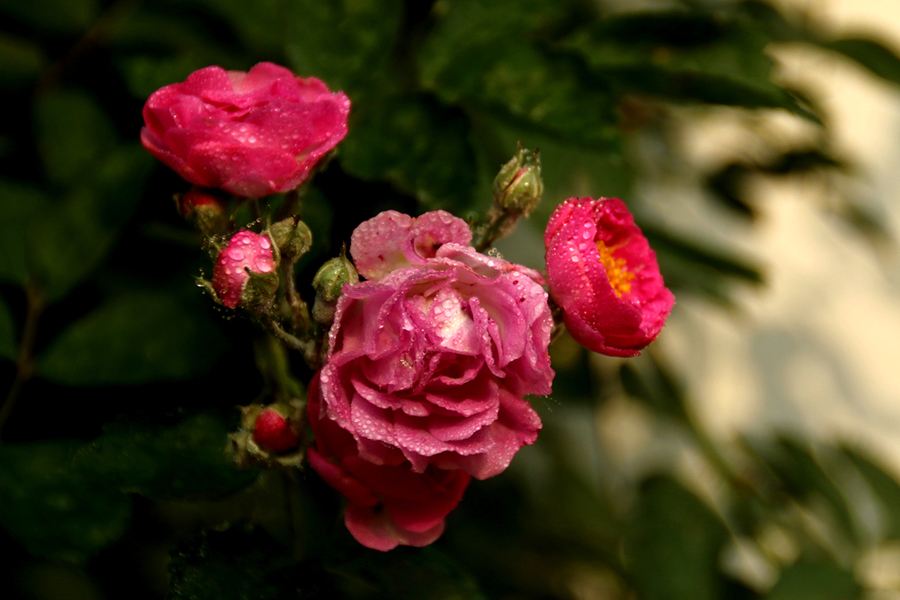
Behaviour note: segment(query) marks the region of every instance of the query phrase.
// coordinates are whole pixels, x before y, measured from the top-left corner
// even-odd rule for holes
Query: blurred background
[[[7,115],[0,123],[0,471],[0,549],[13,558],[0,567],[0,598],[373,598],[890,600],[900,598],[900,439],[900,315],[897,238],[900,225],[900,4],[892,1],[503,0],[0,0],[0,83]],[[413,214],[440,208],[477,220],[491,207],[490,181],[520,141],[541,151],[546,189],[542,205],[497,248],[508,259],[542,269],[542,230],[555,205],[570,196],[619,196],[626,201],[653,246],[678,303],[659,339],[640,358],[624,360],[590,354],[564,335],[551,349],[557,376],[552,397],[532,399],[545,424],[537,443],[521,451],[505,474],[471,486],[434,546],[380,553],[361,548],[342,527],[340,497],[309,472],[234,468],[222,449],[239,424],[237,405],[268,401],[264,336],[250,319],[214,308],[191,279],[212,269],[200,236],[178,217],[170,197],[189,186],[140,148],[141,107],[149,93],[211,63],[242,71],[265,59],[320,79],[352,98],[350,132],[335,156],[307,188],[301,216],[315,232],[314,249],[297,265],[297,284],[308,297],[317,266],[337,253],[358,223],[389,207]],[[300,383],[312,375],[298,357],[288,359]]]

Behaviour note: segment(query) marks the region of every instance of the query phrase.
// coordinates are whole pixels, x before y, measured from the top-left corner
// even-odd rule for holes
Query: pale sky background
[[[855,441],[889,463],[900,478],[900,247],[876,248],[822,208],[840,190],[884,217],[884,226],[900,241],[900,87],[886,83],[845,59],[796,46],[783,45],[772,49],[785,77],[812,91],[830,118],[835,153],[854,159],[859,168],[856,177],[835,177],[824,184],[803,180],[759,184],[753,191],[762,215],[755,228],[741,227],[733,217],[716,211],[693,191],[682,196],[670,188],[646,191],[649,197],[659,193],[660,216],[679,231],[702,231],[703,237],[725,239],[765,268],[766,286],[739,290],[740,313],[736,315],[698,298],[681,298],[658,342],[678,375],[685,377],[696,411],[714,438],[727,443],[740,434],[769,435],[777,431],[799,432],[810,439]],[[624,473],[636,473],[674,462],[685,476],[705,482],[703,462],[673,433],[648,420],[633,403],[611,401],[596,418],[602,445]],[[873,37],[900,53],[900,0],[783,0],[782,4],[802,11],[837,34]],[[691,158],[701,161],[752,154],[754,141],[746,119],[757,119],[771,133],[800,141],[815,130],[790,115],[747,116],[735,127],[735,111],[724,109],[689,127]],[[600,367],[607,358],[594,357]]]

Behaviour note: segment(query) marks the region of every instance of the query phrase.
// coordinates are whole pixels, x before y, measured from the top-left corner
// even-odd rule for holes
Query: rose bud
[[[279,409],[273,406],[268,406],[259,413],[253,428],[253,441],[265,450],[277,453],[282,453],[292,449],[298,445],[300,437],[297,431],[295,431],[291,423]]]
[[[211,189],[193,186],[186,194],[176,194],[175,198],[177,210],[181,216],[191,223],[204,234],[211,235],[223,234],[229,230],[231,223],[227,209],[227,199],[222,197],[221,192]]]
[[[317,162],[346,136],[350,101],[342,92],[332,93],[319,79],[295,77],[288,69],[265,61],[253,67],[249,72],[227,71],[217,66],[210,66],[190,74],[184,82],[168,85],[154,92],[148,99],[143,110],[145,124],[141,132],[141,142],[148,151],[192,184],[210,188],[219,188],[240,197],[258,197],[294,189],[306,179]]]
[[[656,256],[622,201],[616,198],[570,198],[556,208],[550,219],[545,232],[546,264],[551,297],[562,308],[565,325],[574,339],[589,349],[602,354],[625,357],[635,356],[658,336],[674,303],[674,296],[665,286],[657,264]]]
[[[340,256],[329,260],[320,268],[314,277],[312,284],[316,294],[312,315],[316,322],[322,325],[330,325],[333,321],[337,300],[342,292],[343,285],[347,283],[354,284],[359,282],[359,276],[351,261],[346,256],[343,250]]]
[[[312,234],[308,226],[302,221],[295,217],[289,217],[270,226],[269,233],[280,251],[281,259],[292,264],[310,250],[312,243]]]
[[[232,236],[227,246],[219,252],[214,268],[212,284],[218,299],[226,307],[235,308],[239,305],[253,312],[260,312],[270,305],[278,286],[278,278],[276,273],[271,241],[267,236],[244,230]]]
[[[493,183],[493,191],[495,203],[501,208],[508,211],[513,211],[527,217],[540,200],[543,192],[543,185],[539,154],[537,150],[533,152],[526,149],[519,143],[517,154],[501,168]]]

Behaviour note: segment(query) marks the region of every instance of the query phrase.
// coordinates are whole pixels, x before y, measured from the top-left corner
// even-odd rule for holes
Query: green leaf
[[[860,597],[862,591],[859,585],[855,580],[852,573],[834,564],[819,562],[799,562],[785,569],[777,583],[764,598],[768,600],[852,600]]]
[[[0,297],[0,357],[10,359],[14,359],[16,355],[16,330],[11,312],[5,302]]]
[[[326,2],[287,2],[285,20],[285,50],[294,71],[303,77],[314,76],[323,80],[332,89],[343,89],[355,104],[373,93],[380,94],[386,86],[390,86],[389,78],[398,76],[389,71],[397,50],[397,40],[404,17],[404,3],[399,0],[338,0]]]
[[[341,163],[348,173],[364,180],[387,180],[403,191],[415,196],[423,205],[431,209],[437,208],[460,209],[470,206],[476,178],[475,158],[469,139],[470,123],[462,112],[442,105],[430,96],[410,96],[386,97],[361,108],[352,118],[350,132],[341,147]]]
[[[718,597],[723,583],[718,571],[718,556],[728,536],[726,527],[706,504],[670,477],[660,476],[645,481],[641,487],[639,500],[629,526],[630,533],[625,543],[626,560],[630,563],[630,571],[638,588],[646,600],[712,600]]]
[[[148,6],[145,2],[137,14],[124,22],[112,32],[108,43],[116,50],[113,56],[130,92],[137,98],[144,99],[163,86],[182,81],[193,71],[212,65],[220,65],[227,69],[237,69],[248,59],[240,55],[241,49],[235,48],[214,36],[220,30],[210,28],[209,23],[202,14],[180,12],[173,14],[156,12],[161,6]]]
[[[21,86],[35,79],[46,66],[46,57],[38,45],[30,41],[4,34],[0,34],[0,88],[13,88]]]
[[[125,293],[111,299],[63,332],[40,357],[37,370],[38,375],[55,382],[75,386],[122,384],[133,385],[157,381],[186,379],[203,372],[212,366],[225,347],[222,334],[197,300],[191,296],[186,298],[158,291]]]
[[[853,464],[865,480],[881,507],[885,523],[884,532],[886,538],[900,539],[900,483],[884,469],[859,449],[844,447],[842,452]]]
[[[293,557],[260,530],[249,533],[234,530],[224,532],[205,531],[182,542],[172,551],[169,565],[170,585],[169,600],[274,600],[286,598],[324,597],[305,593],[316,589],[316,582],[302,576],[293,566]]]
[[[900,83],[900,56],[882,44],[870,39],[850,37],[839,39],[822,44],[823,47],[840,53],[855,61],[876,75],[888,81],[895,83]]]
[[[11,282],[24,286],[29,281],[29,273],[33,270],[31,250],[34,244],[34,230],[39,219],[49,214],[52,204],[40,189],[0,178],[0,203],[4,217],[0,222],[0,280]]]
[[[0,447],[0,523],[14,537],[21,541],[31,553],[54,560],[81,562],[120,537],[124,532],[130,519],[130,502],[127,496],[115,491],[100,487],[82,478],[79,472],[71,468],[71,457],[79,441],[21,444],[5,444]]]
[[[587,78],[579,64],[567,57],[551,55],[538,43],[544,32],[556,28],[554,22],[567,18],[571,3],[529,3],[512,12],[506,3],[465,1],[444,4],[434,11],[443,17],[427,37],[419,54],[420,78],[423,85],[447,102],[461,104],[519,123],[526,124],[538,131],[591,147],[605,149],[618,143],[616,100],[606,80]]]
[[[188,498],[200,496],[216,496],[232,492],[251,483],[258,474],[255,470],[238,470],[226,453],[230,428],[225,419],[210,413],[201,413],[172,424],[130,422],[109,424],[105,427],[103,434],[75,454],[74,464],[85,477],[99,485],[122,491],[138,493],[155,499]]]
[[[33,278],[43,285],[50,300],[59,299],[93,270],[109,250],[121,227],[131,215],[142,194],[142,186],[154,163],[151,158],[137,143],[117,148],[91,169],[90,180],[72,189],[62,202],[34,220],[30,242]]]
[[[730,298],[726,285],[736,280],[746,284],[759,284],[763,282],[763,276],[758,267],[744,259],[695,239],[688,239],[673,234],[661,228],[641,223],[641,228],[656,255],[667,286],[677,291],[681,289],[705,294],[716,300],[728,303]]]
[[[38,96],[35,105],[36,132],[38,145],[48,178],[55,183],[63,185],[72,185],[90,178],[97,165],[98,160],[110,153],[116,145],[116,135],[112,124],[103,110],[90,95],[83,91],[55,89]]]
[[[64,193],[50,193],[24,184],[0,180],[0,198],[4,211],[4,219],[0,225],[0,279],[16,282],[21,285],[33,284],[39,287],[50,302],[60,298],[94,269],[110,247],[120,228],[131,214],[142,193],[142,186],[153,164],[152,158],[137,144],[117,147],[87,169],[85,179]],[[55,201],[50,197],[62,195]]]
[[[780,479],[785,492],[803,502],[807,502],[814,497],[820,497],[826,501],[831,513],[828,517],[851,542],[857,543],[857,527],[848,502],[832,478],[809,448],[792,439],[780,437],[774,445],[760,448],[759,455]]]
[[[577,53],[596,76],[608,79],[624,91],[654,94],[673,100],[732,105],[753,108],[767,107],[784,108],[813,120],[817,118],[800,106],[789,93],[769,79],[775,63],[763,51],[770,39],[763,31],[717,15],[674,11],[669,13],[632,14],[606,20],[578,29],[559,44],[560,49]]]

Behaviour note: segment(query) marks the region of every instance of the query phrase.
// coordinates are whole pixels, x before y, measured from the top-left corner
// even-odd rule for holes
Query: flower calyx
[[[292,265],[301,257],[308,252],[312,244],[312,231],[298,216],[293,216],[277,222],[269,226],[268,233],[280,253],[281,259]]]

